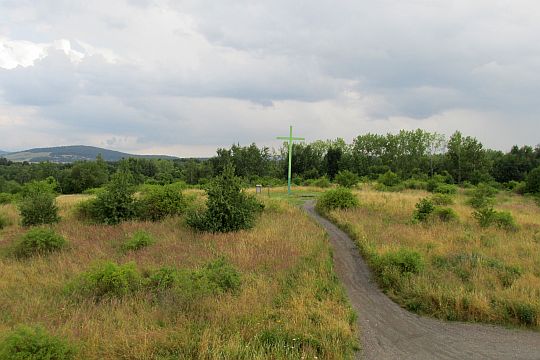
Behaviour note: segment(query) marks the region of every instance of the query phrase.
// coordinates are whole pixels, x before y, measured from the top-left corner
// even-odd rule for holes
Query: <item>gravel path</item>
[[[535,359],[540,359],[540,333],[531,331],[516,330],[487,325],[443,321],[419,316],[405,310],[388,298],[378,287],[368,267],[350,237],[326,219],[315,213],[313,200],[303,205],[307,213],[325,228],[328,233],[333,247],[335,270],[347,291],[351,303],[359,315],[358,323],[362,350],[356,358],[363,359]]]

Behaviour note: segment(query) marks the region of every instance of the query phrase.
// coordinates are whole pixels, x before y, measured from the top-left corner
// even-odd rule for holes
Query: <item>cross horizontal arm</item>
[[[305,140],[305,138],[295,137],[277,137],[277,139],[284,140]]]

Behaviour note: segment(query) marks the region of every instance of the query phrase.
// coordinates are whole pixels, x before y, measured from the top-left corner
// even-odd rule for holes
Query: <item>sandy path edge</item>
[[[356,355],[360,359],[444,359],[540,359],[540,333],[531,331],[512,329],[489,325],[442,321],[424,317],[408,312],[392,301],[378,288],[366,263],[361,256],[353,240],[336,226],[316,213],[314,209],[314,201],[308,201],[303,206],[307,213],[328,232],[333,251],[335,271],[346,289],[350,302],[359,315],[358,321],[362,351]]]

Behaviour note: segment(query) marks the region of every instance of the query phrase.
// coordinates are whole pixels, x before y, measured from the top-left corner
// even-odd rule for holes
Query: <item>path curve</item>
[[[304,204],[306,212],[327,230],[333,249],[335,271],[346,289],[351,303],[359,316],[358,322],[362,351],[357,357],[361,359],[477,359],[540,359],[540,333],[488,325],[456,322],[446,322],[416,315],[405,310],[388,298],[378,287],[368,267],[351,238],[329,221],[316,213],[314,209],[314,201],[310,201]]]

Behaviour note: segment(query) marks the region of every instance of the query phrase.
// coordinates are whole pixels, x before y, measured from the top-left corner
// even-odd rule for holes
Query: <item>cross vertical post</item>
[[[292,157],[293,141],[296,140],[303,141],[306,139],[298,137],[293,137],[292,134],[292,124],[290,127],[290,132],[288,137],[277,137],[277,139],[284,140],[288,141],[288,195],[291,195],[291,188],[292,168]]]

